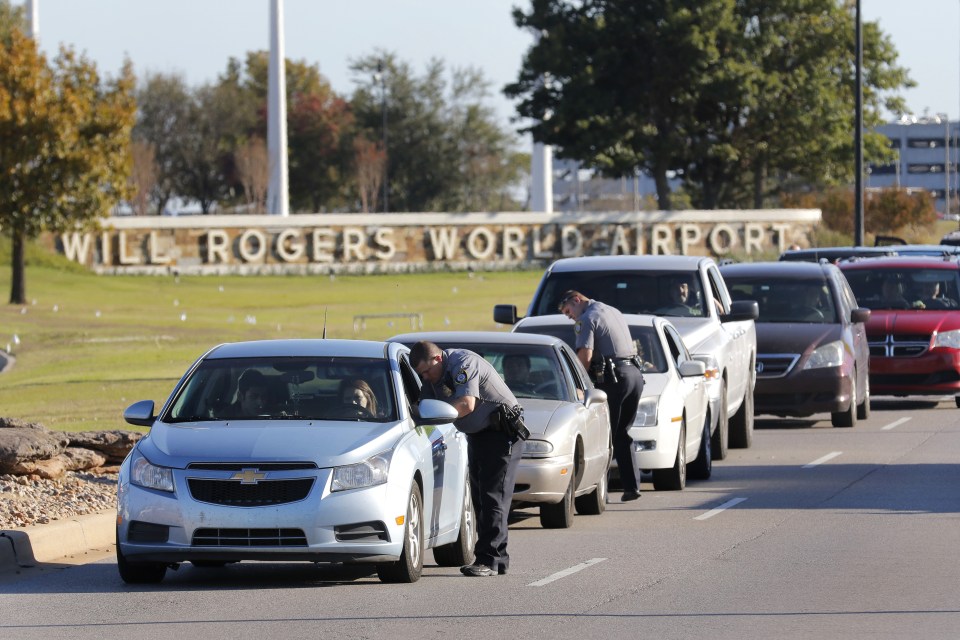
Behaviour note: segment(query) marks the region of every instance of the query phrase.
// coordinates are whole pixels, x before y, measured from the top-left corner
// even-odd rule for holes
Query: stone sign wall
[[[651,254],[711,255],[779,253],[794,243],[806,244],[806,236],[820,220],[820,210],[785,210],[715,211],[551,214],[536,213],[398,214],[313,214],[284,217],[247,215],[168,217],[117,217],[102,220],[98,231],[78,231],[46,236],[46,241],[66,257],[102,273],[279,273],[384,272],[449,269],[507,269],[546,263],[559,258],[589,255]]]

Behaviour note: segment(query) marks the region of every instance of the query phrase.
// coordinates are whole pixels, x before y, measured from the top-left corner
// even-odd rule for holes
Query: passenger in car
[[[342,404],[347,413],[353,417],[376,417],[378,413],[376,396],[369,384],[364,379],[344,379],[339,386],[339,395]]]
[[[910,304],[903,295],[903,291],[901,283],[896,279],[888,278],[883,281],[881,292],[880,307],[890,309],[905,309],[910,308]]]
[[[536,385],[531,381],[530,376],[531,365],[529,357],[524,354],[508,354],[503,357],[502,364],[504,380],[511,391],[515,393],[528,394],[533,393]]]
[[[222,411],[218,412],[222,418],[252,418],[265,414],[269,396],[269,383],[267,377],[257,369],[248,369],[240,375],[238,380],[237,399],[231,404],[226,406]]]

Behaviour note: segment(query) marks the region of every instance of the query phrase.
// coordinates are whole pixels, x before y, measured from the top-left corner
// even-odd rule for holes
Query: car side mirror
[[[151,427],[156,419],[154,412],[154,401],[150,400],[143,400],[130,405],[124,412],[123,416],[125,421],[130,424],[137,426]]]
[[[500,324],[511,325],[515,324],[518,320],[517,313],[517,309],[515,305],[497,304],[494,308],[493,317],[494,315],[494,321]]]
[[[686,360],[679,365],[678,370],[681,377],[705,376],[706,367],[703,362],[695,360]]]
[[[607,403],[607,395],[605,391],[595,388],[587,389],[583,404],[588,407],[598,404]]]
[[[851,311],[851,323],[864,323],[868,321],[871,315],[871,310],[867,308],[861,308],[856,308]]]
[[[726,322],[752,320],[756,320],[759,316],[759,307],[757,302],[752,300],[744,300],[740,301],[735,301],[731,303],[730,310],[728,314],[721,316],[721,322]]]
[[[436,425],[451,423],[458,418],[458,412],[453,406],[446,402],[434,399],[424,399],[419,402],[417,415],[414,417],[414,421],[417,426]]]

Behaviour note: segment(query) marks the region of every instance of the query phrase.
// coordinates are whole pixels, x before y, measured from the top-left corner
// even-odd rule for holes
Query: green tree
[[[182,74],[148,74],[137,91],[138,118],[134,130],[134,139],[150,145],[153,149],[156,168],[156,180],[150,196],[159,216],[170,199],[178,195],[178,186],[183,155],[181,144],[190,126],[189,117],[191,93]]]
[[[757,205],[791,176],[830,185],[850,180],[852,170],[853,86],[853,23],[848,2],[841,0],[589,0],[575,4],[560,0],[534,0],[528,13],[514,11],[516,25],[544,34],[527,53],[517,82],[506,87],[506,94],[520,99],[518,113],[535,121],[529,128],[535,139],[559,146],[558,155],[579,160],[610,175],[625,175],[638,166],[654,175],[661,208],[670,209],[669,174],[675,171],[698,208]],[[866,24],[864,42],[866,116],[868,124],[879,121],[879,107],[896,108],[900,101],[887,93],[909,83],[905,71],[895,66],[896,50],[875,24]],[[879,138],[867,139],[868,155],[882,154]]]
[[[94,64],[63,47],[51,66],[39,51],[35,42],[15,27],[4,27],[5,36],[0,46],[0,172],[0,227],[12,240],[11,303],[22,304],[26,300],[24,243],[44,231],[57,232],[83,225],[108,212],[127,193],[130,156],[128,147],[135,119],[134,80],[131,64],[126,63],[118,78],[102,83]]]
[[[388,183],[389,208],[393,211],[450,211],[495,210],[503,204],[510,186],[516,182],[519,171],[513,134],[497,125],[492,109],[485,102],[490,94],[489,82],[476,69],[455,69],[449,75],[441,61],[432,59],[422,76],[417,77],[408,65],[389,53],[377,52],[354,62],[351,66],[358,88],[351,100],[357,124],[357,135],[376,142],[383,140],[383,108],[385,99],[387,118],[386,178]]]

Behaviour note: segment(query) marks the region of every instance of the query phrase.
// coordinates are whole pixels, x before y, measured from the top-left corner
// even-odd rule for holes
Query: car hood
[[[873,310],[867,324],[867,330],[870,335],[904,334],[917,335],[928,335],[936,332],[940,333],[952,330],[960,329],[960,311],[956,310]]]
[[[712,337],[715,331],[715,322],[709,318],[701,317],[676,317],[670,316],[669,320],[675,327],[680,334],[691,353],[698,353],[698,346]]]
[[[520,403],[524,410],[523,416],[525,424],[532,436],[544,436],[548,437],[559,430],[562,426],[568,424],[576,418],[576,408],[577,404],[565,401],[530,399],[521,399]]]
[[[184,468],[192,462],[296,461],[301,462],[313,462],[321,468],[353,463],[395,446],[403,431],[403,423],[324,422],[312,421],[285,422],[281,424],[251,421],[240,423],[208,422],[171,425],[157,422],[152,428],[148,437],[140,442],[140,452],[154,464],[176,468]]]
[[[765,354],[801,354],[825,344],[841,338],[843,328],[839,324],[793,323],[762,323],[756,323],[757,347],[757,352]]]

